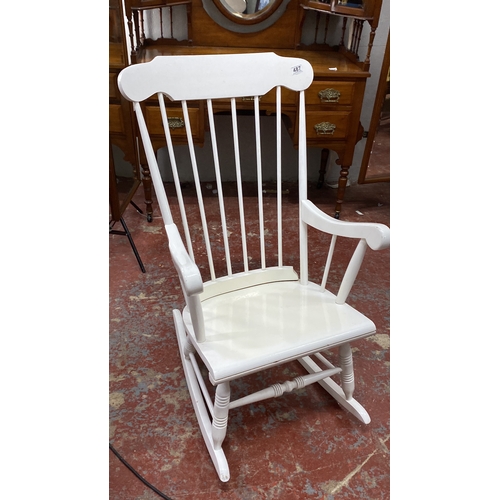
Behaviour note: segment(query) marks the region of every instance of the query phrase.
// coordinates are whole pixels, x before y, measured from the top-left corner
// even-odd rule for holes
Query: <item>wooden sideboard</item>
[[[323,184],[329,150],[337,152],[340,171],[334,214],[338,218],[340,214],[350,167],[352,163],[355,146],[363,134],[360,118],[366,82],[369,75],[370,53],[378,21],[382,0],[362,0],[347,4],[341,0],[327,0],[320,2],[309,0],[274,0],[260,12],[252,15],[233,14],[222,4],[223,0],[125,0],[125,21],[130,43],[130,58],[132,65],[149,61],[158,55],[203,54],[272,51],[283,56],[303,57],[312,64],[316,76],[306,94],[307,132],[308,146],[322,148],[318,187]],[[145,116],[153,136],[153,145],[157,150],[165,145],[159,109],[155,98],[145,102]],[[206,126],[205,108],[196,102],[189,105],[189,117],[197,145],[203,145]],[[296,101],[284,91],[282,114],[287,115],[286,125],[295,145],[297,144],[296,121]],[[177,144],[186,143],[181,108],[173,105],[169,112],[172,137]],[[140,153],[147,216],[150,221],[153,210],[151,200],[151,181],[146,161]],[[370,29],[365,57],[361,60],[358,54],[365,24]],[[271,97],[261,96],[260,109],[271,114],[276,106]],[[229,102],[220,101],[214,104],[216,112],[226,112],[229,108]],[[253,105],[250,99],[238,102],[238,109],[251,109]],[[128,119],[125,113],[118,113],[115,109],[114,119]],[[116,92],[116,81],[110,82],[110,92]],[[124,124],[117,123],[113,127],[127,128]],[[336,37],[338,42],[332,45],[332,40]]]

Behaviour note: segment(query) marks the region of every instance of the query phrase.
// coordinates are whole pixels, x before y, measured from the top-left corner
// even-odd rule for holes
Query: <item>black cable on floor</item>
[[[174,500],[169,497],[160,491],[139,474],[131,465],[127,463],[123,457],[115,450],[111,443],[109,443],[109,448],[124,465],[140,480],[148,487],[154,491],[158,495],[162,498],[166,500]]]

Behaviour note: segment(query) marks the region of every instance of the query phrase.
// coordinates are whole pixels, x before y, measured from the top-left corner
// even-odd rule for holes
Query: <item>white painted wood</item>
[[[189,152],[196,190],[204,238],[211,278],[215,280],[215,273],[213,260],[206,217],[200,180],[191,128],[189,114],[186,100],[182,100],[182,105],[183,115],[188,143]],[[162,190],[163,185],[157,188],[155,183],[155,191]]]
[[[221,481],[226,482],[230,479],[230,475],[228,463],[222,448],[216,450],[214,444],[212,436],[212,424],[205,405],[203,396],[199,387],[196,375],[190,362],[184,355],[181,355],[181,360],[186,378],[187,385],[198,422],[204,441],[213,463]],[[173,310],[174,323],[180,352],[184,353],[184,346],[186,342],[186,334],[184,328],[180,311]]]
[[[326,358],[320,353],[315,353],[314,356],[317,360],[321,361],[326,367],[332,369],[336,367]]]
[[[341,381],[342,379],[342,388],[344,392],[346,400],[348,401],[352,398],[355,386],[352,353],[350,343],[345,344],[341,345],[339,350],[340,354],[340,362],[342,370]]]
[[[194,352],[189,352],[189,359],[197,378],[199,387],[202,393],[208,410],[213,418],[214,414],[214,406],[200,370]],[[189,343],[189,337],[186,337]]]
[[[328,291],[323,291],[320,286],[312,283],[305,286],[296,281],[283,281],[244,288],[212,297],[201,302],[203,312],[206,341],[197,345],[197,350],[207,367],[212,383],[217,384],[316,352],[374,334],[376,330],[373,322],[365,316],[347,304],[341,305],[336,304],[336,296]],[[183,316],[188,333],[194,337],[195,333],[190,312],[184,309]]]
[[[367,245],[366,240],[361,240],[359,241],[355,251],[351,258],[348,266],[344,274],[338,293],[336,301],[337,304],[344,304],[350,292],[358,273],[365,254]]]
[[[389,247],[390,241],[390,231],[388,227],[382,224],[341,221],[330,216],[325,213],[317,207],[309,200],[302,200],[301,203],[302,210],[301,215],[302,220],[313,227],[329,234],[352,238],[365,239],[372,250],[381,250]]]
[[[230,387],[228,382],[224,382],[217,386],[213,411],[212,430],[212,437],[215,450],[220,450],[227,431],[228,414],[230,398]]]
[[[152,144],[140,104],[134,101],[133,106],[135,112],[142,141],[147,161],[150,168],[151,177],[154,185],[161,214],[165,224],[172,224],[173,222],[172,216],[167,198],[164,189],[156,189],[156,186],[163,186],[161,176]]]
[[[258,402],[263,400],[281,396],[286,392],[290,392],[299,388],[303,388],[327,377],[330,377],[342,371],[341,368],[334,368],[327,370],[311,374],[297,377],[291,381],[288,381],[282,384],[277,384],[234,401],[229,404],[230,409]]]
[[[200,300],[203,301],[215,296],[234,291],[264,284],[282,281],[298,281],[297,273],[289,266],[282,267],[269,267],[264,270],[260,269],[234,274],[230,277],[222,277],[215,280],[204,283],[204,289],[200,296]]]
[[[209,126],[211,138],[216,178],[217,192],[223,237],[225,255],[226,259],[227,275],[232,276],[231,257],[229,249],[228,233],[227,229],[224,203],[222,182],[221,177],[220,166],[215,126],[213,108],[211,99],[207,99],[207,105],[209,122]]]
[[[282,244],[283,240],[282,219],[282,143],[281,139],[282,127],[282,119],[276,119],[276,138],[277,142],[276,147],[277,152],[276,165],[277,189],[277,221],[278,243],[278,266],[283,266],[283,253]],[[276,87],[276,116],[281,118],[281,86]]]
[[[180,210],[182,224],[185,236],[188,252],[193,262],[195,262],[195,258],[192,245],[189,227],[187,220],[186,212],[182,192],[175,154],[174,153],[170,130],[168,123],[168,117],[164,97],[162,93],[157,93],[160,106],[160,110],[162,118],[162,122],[166,139],[169,157],[171,164],[173,177]]]
[[[173,262],[179,278],[183,292],[195,331],[195,338],[197,342],[205,342],[205,327],[199,294],[203,291],[203,282],[198,268],[187,253],[179,233],[176,225],[172,223],[165,226],[169,242],[169,248]]]
[[[300,234],[300,281],[302,285],[308,284],[308,251],[307,226],[303,219],[302,210],[303,212],[303,202],[307,200],[307,156],[306,133],[305,95],[303,90],[299,94],[299,122],[304,125],[299,126],[299,171],[298,175],[299,183],[299,212],[300,224],[299,228]]]
[[[205,99],[257,96],[264,95],[279,84],[293,90],[301,90],[309,87],[313,79],[312,67],[308,61],[298,58],[281,57],[269,51],[269,53],[231,54],[175,56],[160,56],[147,63],[126,67],[118,77],[118,86],[122,94],[131,101],[142,101],[162,91],[173,100]],[[169,57],[167,65],[164,57]]]
[[[238,202],[240,218],[240,224],[241,234],[244,271],[248,272],[249,268],[248,263],[248,256],[246,240],[246,233],[245,214],[243,202],[242,180],[241,171],[238,128],[236,103],[235,98],[231,98],[231,111],[233,131],[233,136],[235,160],[237,183]]]
[[[369,415],[362,405],[353,398],[348,401],[346,398],[342,388],[331,379],[327,378],[319,381],[318,384],[322,386],[341,406],[365,424],[369,424],[371,420]],[[308,355],[298,360],[307,371],[311,373],[317,372],[320,368]]]
[[[321,287],[324,291],[326,288],[326,284],[331,265],[332,260],[337,236],[333,235],[331,240],[324,271],[322,280]]]
[[[140,104],[133,102],[139,128],[168,239],[171,258],[179,279],[186,303],[182,312],[174,310],[173,315],[182,363],[193,407],[208,451],[221,481],[229,481],[229,469],[222,447],[227,432],[230,409],[276,396],[317,382],[344,408],[365,423],[371,422],[368,413],[354,398],[354,374],[351,342],[375,334],[375,326],[371,320],[345,302],[355,281],[367,246],[375,250],[387,248],[389,244],[389,229],[381,224],[343,222],[329,216],[307,199],[307,158],[304,91],[313,80],[312,65],[301,59],[279,57],[272,53],[231,55],[158,57],[149,63],[132,65],[121,72],[118,79],[119,87],[125,97],[133,101],[140,101],[158,94],[185,241],[181,238],[172,214]],[[293,231],[299,229],[300,275],[287,264],[282,242],[287,236],[289,222],[282,224],[281,119],[276,122],[277,147],[276,160],[277,195],[276,204],[278,242],[266,258],[266,228],[271,226],[262,194],[263,163],[260,139],[259,97],[276,87],[277,117],[281,115],[281,86],[298,92],[298,133],[299,195],[298,214]],[[258,190],[258,235],[249,234],[245,206],[238,129],[237,98],[254,96]],[[189,100],[208,99],[206,106],[212,143],[220,220],[219,226],[211,219],[208,225],[188,110]],[[192,230],[180,183],[181,170],[177,163],[168,124],[164,94],[182,105],[192,172],[195,184],[204,243],[194,245],[191,241]],[[221,172],[224,164],[223,149],[218,147],[212,99],[230,99],[239,215],[230,225],[226,220],[226,202]],[[297,359],[307,369],[307,374],[231,401],[230,382],[241,377]],[[332,236],[321,285],[309,281],[308,242],[308,225]],[[354,238],[359,240],[336,296],[327,285],[332,261],[342,238]],[[215,241],[222,240],[224,257],[226,270],[215,261],[216,247],[211,247],[211,230],[217,231]],[[203,284],[199,261],[205,262],[196,251],[204,245],[211,279]],[[199,359],[206,366],[210,382],[217,388],[213,402],[198,363]],[[335,348],[340,349],[340,367],[335,367],[321,352]],[[247,241],[251,237],[259,238],[260,255],[249,255]],[[234,253],[234,242],[241,238],[241,249]],[[331,379],[339,373],[341,386]],[[242,234],[232,236],[229,231],[238,231]]]
[[[255,126],[257,173],[257,194],[258,198],[259,220],[260,242],[260,250],[261,254],[260,258],[261,262],[261,268],[265,270],[266,266],[265,239],[264,230],[263,194],[262,169],[262,158],[261,139],[260,124],[259,101],[258,96],[254,96],[254,112]]]
[[[187,294],[191,296],[192,295],[201,293],[203,290],[203,284],[200,272],[198,268],[186,251],[184,244],[181,238],[176,225],[174,223],[165,225],[165,227],[169,242],[169,249],[175,266],[182,284]]]

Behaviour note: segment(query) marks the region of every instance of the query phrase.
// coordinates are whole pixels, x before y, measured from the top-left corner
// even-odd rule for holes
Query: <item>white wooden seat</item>
[[[346,303],[367,248],[378,250],[389,247],[389,228],[380,224],[339,221],[324,213],[307,198],[307,174],[304,91],[313,81],[312,65],[302,59],[280,57],[272,53],[200,56],[160,56],[151,62],[128,67],[119,75],[118,84],[123,95],[134,103],[141,136],[167,235],[173,264],[177,271],[186,303],[183,311],[175,309],[173,313],[181,360],[195,411],[205,443],[221,480],[229,481],[229,467],[222,448],[231,409],[270,398],[317,382],[344,408],[365,423],[371,422],[368,413],[353,397],[354,375],[350,343],[376,333],[374,322]],[[260,125],[262,118],[259,101],[261,96],[275,91],[276,117],[282,117],[281,88],[297,92],[298,112],[297,118],[299,201],[293,229],[298,235],[299,273],[285,262],[289,256],[283,250],[291,222],[282,222],[281,156],[282,119],[276,119],[276,156],[272,160],[277,185],[272,231],[264,213],[268,206],[263,199],[263,172],[269,175],[269,158],[263,159]],[[197,166],[197,154],[190,133],[189,100],[206,100],[214,169],[218,222],[206,221],[206,200]],[[179,102],[183,110],[190,156],[199,212],[195,231],[190,227],[192,213],[186,210],[181,183],[188,167],[177,163],[168,123],[168,100]],[[238,214],[230,210],[234,220],[228,220],[221,172],[224,162],[218,142],[213,100],[220,98],[231,100],[232,150],[230,161],[236,172]],[[176,195],[176,209],[169,204],[141,104],[155,94],[159,98]],[[231,400],[231,382],[252,373],[295,360],[305,368],[305,374],[290,381],[282,381],[236,400]],[[249,224],[244,195],[242,172],[249,168],[255,169],[257,188],[259,256],[249,253]],[[253,96],[255,161],[250,167],[240,153],[238,102]],[[310,282],[308,272],[308,226],[320,231],[330,240],[330,248],[325,253],[322,283]],[[359,239],[341,282],[329,284],[331,262],[340,239]],[[340,352],[340,366],[334,366],[322,352],[337,347]],[[199,360],[205,365],[210,383],[215,387],[215,397],[211,398]],[[198,239],[200,224],[203,242]]]
[[[202,302],[206,340],[199,344],[199,353],[208,368],[213,383],[230,380],[255,371],[341,344],[346,341],[371,335],[376,331],[373,322],[348,305],[337,305],[333,294],[312,283],[304,286],[297,281],[269,283],[222,294]],[[195,341],[195,335],[189,311],[185,308],[183,318],[188,332]]]

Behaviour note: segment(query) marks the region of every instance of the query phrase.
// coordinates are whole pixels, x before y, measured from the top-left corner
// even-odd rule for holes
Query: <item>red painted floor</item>
[[[356,384],[355,398],[366,408],[372,419],[370,424],[364,425],[346,412],[320,387],[312,386],[278,398],[232,410],[229,417],[229,427],[224,447],[231,471],[231,480],[225,484],[220,482],[204,445],[191,404],[180,364],[171,310],[182,306],[182,296],[170,262],[162,221],[157,212],[151,224],[130,205],[124,215],[147,272],[142,274],[126,237],[117,235],[110,236],[110,365],[110,442],[117,452],[149,482],[172,500],[191,499],[369,499],[389,499],[389,361],[389,250],[369,253],[348,302],[375,321],[378,335],[353,343]],[[390,195],[388,182],[350,186],[345,197],[342,219],[390,224]],[[109,451],[110,500],[147,500],[161,498],[142,482]],[[276,382],[284,382],[304,373],[299,363],[290,363],[258,376],[250,376],[232,386],[234,395],[248,387],[260,388]],[[308,196],[327,212],[332,213],[335,191],[327,188],[317,190],[311,186]],[[310,257],[311,262],[323,262],[323,243],[319,238]],[[143,207],[143,196],[140,190],[133,200]],[[295,205],[292,190],[288,202],[289,208]],[[339,354],[334,350],[330,355],[334,364]]]

